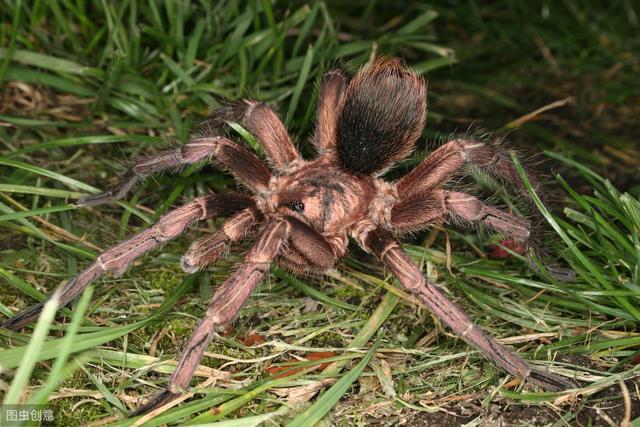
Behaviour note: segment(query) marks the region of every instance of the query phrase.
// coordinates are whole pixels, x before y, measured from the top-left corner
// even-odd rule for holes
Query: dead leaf
[[[282,378],[290,376],[309,368],[308,366],[302,367],[293,367],[292,365],[300,361],[292,358],[287,361],[281,366],[270,366],[265,370],[272,375],[277,374],[274,378]],[[303,356],[304,359],[309,360],[321,360],[334,357],[337,355],[332,352],[314,352]],[[317,364],[313,371],[324,370],[329,364],[329,362]],[[283,373],[278,374],[279,372]]]

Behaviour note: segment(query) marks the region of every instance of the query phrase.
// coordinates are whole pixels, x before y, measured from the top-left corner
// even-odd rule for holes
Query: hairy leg
[[[449,218],[462,225],[469,226],[481,224],[501,233],[510,238],[525,243],[528,249],[526,255],[530,269],[538,273],[544,273],[533,258],[534,252],[538,257],[543,258],[545,253],[541,237],[531,222],[518,216],[512,215],[486,204],[476,197],[463,193],[440,190],[432,190],[426,192],[422,192],[406,195],[392,208],[390,222],[395,231],[399,233],[413,232],[418,231],[440,220]],[[561,282],[575,282],[575,271],[550,263],[543,268],[550,276]]]
[[[340,112],[340,105],[343,92],[347,82],[346,78],[342,72],[338,70],[332,70],[324,74],[320,87],[317,109],[317,122],[313,142],[320,154],[335,148],[336,142],[336,130],[338,119]]]
[[[400,202],[393,207],[391,213],[391,223],[394,230],[401,233],[418,231],[441,219],[448,219],[465,226],[483,225],[503,234],[507,237],[515,240],[525,242],[530,236],[530,225],[529,221],[486,204],[476,197],[465,193],[442,190],[434,190],[429,193],[417,195]]]
[[[230,122],[239,122],[259,140],[268,158],[280,169],[286,170],[290,164],[302,157],[293,144],[285,127],[276,113],[265,104],[254,100],[244,99],[229,104],[215,112],[206,123],[220,127]]]
[[[154,225],[123,242],[109,249],[98,256],[95,262],[67,283],[60,296],[60,307],[64,306],[76,297],[92,282],[107,271],[113,272],[115,276],[121,275],[139,257],[149,251],[182,234],[188,226],[197,221],[220,215],[228,215],[245,208],[254,202],[248,197],[243,195],[232,196],[209,195],[195,199],[188,203],[165,214]],[[42,302],[24,310],[6,321],[2,326],[8,329],[17,330],[30,323],[38,317],[43,307]]]
[[[468,317],[459,306],[450,301],[446,297],[438,288],[426,281],[420,269],[401,248],[399,244],[388,231],[381,229],[374,229],[359,237],[360,242],[364,248],[372,252],[395,274],[402,285],[423,301],[430,311],[443,321],[452,331],[483,353],[497,365],[509,373],[519,378],[525,379],[547,390],[555,391],[573,387],[569,381],[561,377],[532,369],[523,359],[489,336]]]
[[[204,136],[191,139],[188,143],[183,146],[140,158],[135,161],[119,184],[113,189],[104,193],[85,197],[78,200],[76,204],[80,206],[95,206],[109,201],[122,199],[140,180],[152,174],[163,171],[178,171],[189,165],[213,158],[250,188],[256,191],[267,191],[271,174],[257,156],[234,142],[218,136]]]
[[[419,193],[426,193],[440,186],[447,181],[460,174],[464,166],[473,165],[485,172],[507,184],[512,186],[522,195],[529,199],[529,196],[524,186],[507,150],[502,148],[482,141],[464,138],[458,138],[447,143],[438,148],[419,165],[397,182],[398,192],[406,198],[411,197]],[[534,178],[530,175],[528,176],[535,188],[537,184]]]
[[[215,327],[232,321],[253,290],[264,278],[268,272],[271,261],[277,256],[288,234],[288,225],[285,220],[268,223],[238,269],[217,289],[202,319],[194,331],[186,348],[181,355],[177,366],[169,382],[167,389],[137,409],[131,416],[143,414],[152,410],[172,400],[189,387],[190,381],[199,362],[212,339],[215,332]]]
[[[193,273],[202,269],[216,261],[222,255],[228,251],[232,242],[240,241],[254,226],[258,222],[263,218],[260,212],[254,207],[249,207],[239,212],[227,220],[217,232],[199,239],[192,244],[181,260],[181,266],[184,271],[188,273]]]
[[[281,252],[278,262],[283,266],[297,272],[304,272],[312,270],[323,271],[333,266],[341,253],[345,250],[348,240],[336,238],[329,240],[310,227],[294,217],[287,216],[283,219],[289,223],[290,245]],[[200,239],[192,244],[182,260],[182,267],[184,271],[191,273],[199,270],[212,263],[228,250],[230,243],[240,239],[261,219],[261,215],[255,208],[247,208],[225,222],[220,230],[214,234]]]

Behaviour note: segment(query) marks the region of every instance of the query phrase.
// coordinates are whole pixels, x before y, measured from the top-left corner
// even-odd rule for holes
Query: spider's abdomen
[[[380,173],[397,161],[407,156],[421,133],[424,124],[426,108],[426,91],[424,79],[405,68],[399,60],[379,60],[368,68],[359,72],[349,84],[346,90],[336,130],[336,146],[338,159],[343,169],[352,172],[366,174]]]

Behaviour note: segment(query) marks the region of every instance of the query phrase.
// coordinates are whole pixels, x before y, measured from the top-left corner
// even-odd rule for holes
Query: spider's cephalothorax
[[[345,252],[348,241],[348,235],[353,223],[366,215],[374,191],[373,180],[368,177],[357,177],[338,168],[333,162],[322,158],[309,162],[303,162],[283,175],[272,177],[269,191],[256,201],[266,215],[275,217],[286,216],[292,228],[309,227],[306,238],[302,240],[291,239],[291,243],[274,261],[280,265],[297,272],[309,270],[320,271],[332,267]],[[317,239],[312,239],[311,233],[319,235]]]
[[[264,150],[269,166],[243,146],[221,136],[205,133],[191,139],[185,146],[140,159],[132,167],[127,175],[114,190],[79,200],[79,205],[95,205],[124,196],[139,180],[153,172],[176,169],[211,158],[233,174],[252,194],[212,194],[200,197],[164,215],[151,227],[102,253],[93,264],[66,284],[59,297],[61,305],[67,304],[94,280],[107,271],[120,275],[141,255],[180,235],[190,224],[216,216],[228,216],[220,230],[193,243],[182,259],[182,268],[188,272],[195,272],[215,261],[233,243],[256,232],[255,242],[236,271],[218,287],[201,321],[195,329],[166,390],[137,411],[144,412],[171,400],[189,385],[195,369],[219,325],[232,321],[254,288],[263,280],[273,261],[295,272],[322,271],[333,267],[345,253],[349,235],[364,249],[378,257],[409,291],[422,300],[428,308],[456,333],[506,371],[547,389],[566,388],[568,383],[557,376],[532,369],[520,358],[486,334],[436,287],[425,280],[420,269],[404,252],[396,236],[423,229],[434,223],[452,219],[457,224],[472,226],[482,225],[526,244],[530,238],[530,225],[528,221],[488,205],[472,195],[444,189],[443,185],[470,164],[481,169],[526,194],[508,154],[494,146],[471,138],[453,139],[436,150],[407,175],[394,182],[384,181],[379,175],[409,154],[424,125],[426,105],[426,91],[423,79],[403,66],[399,60],[381,59],[364,68],[349,81],[341,71],[330,71],[323,78],[320,89],[314,143],[320,155],[310,162],[302,159],[277,115],[266,104],[244,99],[220,109],[208,122],[209,126],[221,127],[230,121],[239,122],[254,135]],[[4,322],[5,328],[18,329],[34,320],[43,308],[39,303]]]

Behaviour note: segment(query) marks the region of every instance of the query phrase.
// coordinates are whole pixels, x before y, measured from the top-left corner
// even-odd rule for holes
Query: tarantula
[[[531,234],[529,221],[490,206],[472,195],[441,188],[468,165],[475,166],[523,191],[518,174],[507,152],[485,142],[466,137],[456,138],[441,146],[409,173],[393,183],[379,177],[395,163],[409,155],[424,126],[426,109],[426,86],[421,76],[407,69],[400,60],[383,58],[362,69],[350,80],[338,69],[324,74],[320,87],[316,128],[312,140],[319,153],[314,160],[303,160],[277,114],[263,103],[247,99],[230,104],[216,112],[209,121],[210,128],[223,126],[228,122],[238,122],[254,135],[264,151],[269,167],[245,147],[209,131],[194,137],[184,146],[139,159],[118,186],[111,191],[79,200],[79,205],[88,206],[122,198],[141,179],[155,172],[179,169],[187,165],[212,159],[235,176],[252,194],[210,194],[196,199],[164,215],[151,227],[100,254],[94,263],[71,280],[60,293],[60,306],[66,305],[94,280],[109,270],[119,276],[139,257],[182,233],[193,223],[218,216],[229,217],[219,231],[194,242],[182,259],[182,268],[189,273],[205,268],[227,250],[231,244],[254,232],[258,235],[236,271],[219,286],[184,351],[166,389],[136,411],[141,414],[170,401],[188,388],[195,369],[214,335],[216,327],[232,321],[253,290],[265,277],[272,262],[294,272],[323,271],[334,267],[346,251],[349,235],[366,251],[372,253],[395,275],[403,286],[420,300],[453,331],[507,372],[546,389],[557,390],[572,386],[566,380],[551,374],[532,369],[523,360],[483,332],[463,311],[424,277],[420,268],[408,256],[395,236],[423,229],[437,222],[449,219],[467,226],[483,225],[517,241],[528,242]],[[41,312],[42,304],[37,304],[7,320],[3,327],[16,330],[33,321]]]

